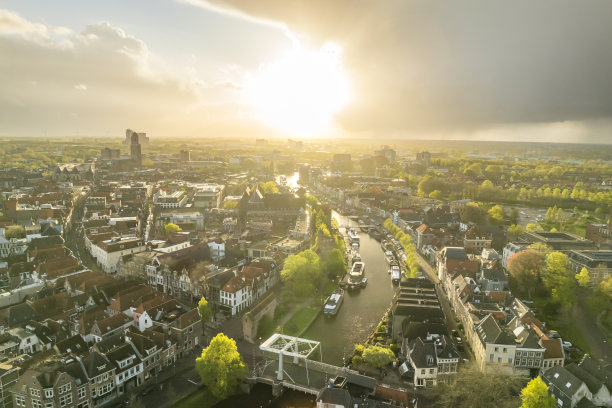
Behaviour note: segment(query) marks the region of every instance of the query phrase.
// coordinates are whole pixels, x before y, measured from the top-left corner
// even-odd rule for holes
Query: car
[[[548,334],[548,337],[553,338],[551,339],[561,338],[561,337],[557,331],[555,330],[550,330]]]
[[[569,348],[573,347],[572,343],[568,341],[563,341],[563,346],[565,349],[569,349]]]

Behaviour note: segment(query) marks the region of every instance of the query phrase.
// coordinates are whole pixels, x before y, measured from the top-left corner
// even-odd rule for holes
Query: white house
[[[131,237],[127,237],[123,238],[115,238],[99,242],[96,244],[91,246],[91,255],[95,258],[98,265],[107,273],[114,273],[118,270],[121,258],[126,255],[135,254],[146,250],[146,246],[141,238]]]

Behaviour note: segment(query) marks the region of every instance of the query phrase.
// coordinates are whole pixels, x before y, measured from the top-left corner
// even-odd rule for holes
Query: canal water
[[[321,342],[323,361],[332,364],[341,365],[344,358],[348,361],[352,353],[354,345],[365,341],[379,323],[383,315],[390,306],[395,288],[392,284],[388,269],[380,243],[366,233],[360,232],[360,254],[365,266],[365,276],[369,279],[366,287],[357,291],[346,290],[343,303],[337,315],[331,319],[325,319],[322,313],[302,337]],[[332,216],[338,223],[339,227],[354,227],[358,231],[358,223],[333,211]],[[342,233],[346,231],[341,228]]]

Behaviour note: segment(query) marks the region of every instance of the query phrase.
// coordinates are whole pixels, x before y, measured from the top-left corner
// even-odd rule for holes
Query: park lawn
[[[297,311],[285,324],[282,329],[283,334],[294,336],[298,335],[303,332],[307,325],[311,323],[321,310],[321,306],[307,306]]]
[[[212,393],[207,389],[198,389],[184,398],[180,400],[176,403],[174,405],[175,408],[208,408],[213,406],[221,400],[212,395]]]

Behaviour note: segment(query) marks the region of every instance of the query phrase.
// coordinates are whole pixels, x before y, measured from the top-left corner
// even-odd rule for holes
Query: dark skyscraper
[[[131,136],[131,142],[130,147],[131,155],[131,159],[134,160],[138,167],[140,167],[142,162],[141,151],[141,146],[139,142],[138,134],[134,132]]]

